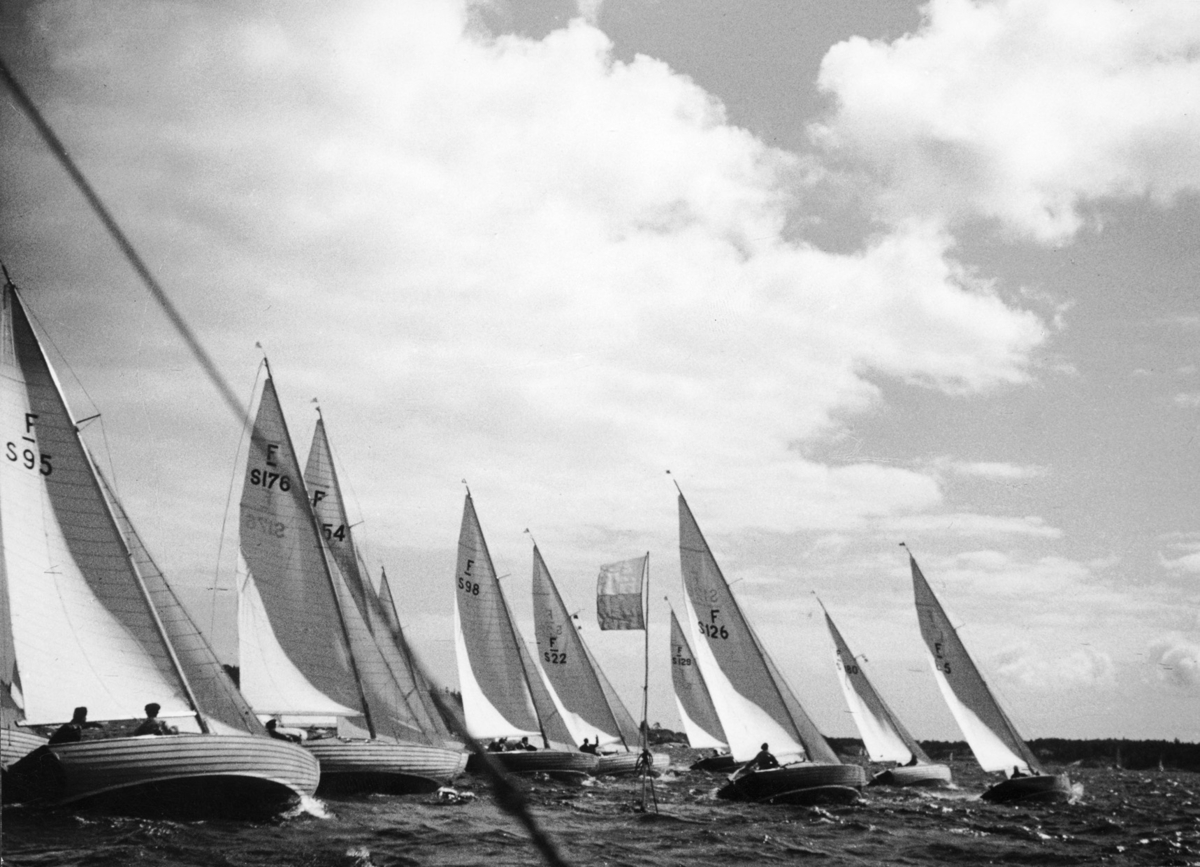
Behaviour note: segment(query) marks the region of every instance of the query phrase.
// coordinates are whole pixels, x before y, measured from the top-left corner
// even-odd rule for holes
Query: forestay
[[[806,756],[814,762],[839,763],[834,752],[798,702],[742,614],[682,494],[679,498],[681,568],[687,594],[702,640],[697,650],[701,654],[701,666],[735,761],[747,761],[756,755],[762,742],[769,742],[773,753],[782,760],[795,760]]]
[[[5,657],[0,678],[8,713],[30,724],[63,723],[71,718],[74,706],[87,706],[91,720],[140,718],[145,703],[160,703],[162,716],[191,716],[192,709],[113,516],[106,503],[72,417],[15,290],[6,285],[0,305],[0,434],[6,446],[0,464],[0,579],[5,584],[11,638],[0,646]]]
[[[694,749],[723,748],[728,746],[725,735],[699,666],[675,614],[672,608],[671,613],[671,652],[672,678],[676,703],[689,743]]]
[[[640,738],[638,727],[595,663],[559,593],[536,544],[533,550],[533,598],[535,630],[540,664],[564,712],[564,719],[576,745],[586,738],[598,738],[600,743],[619,743],[627,749],[636,748]]]
[[[999,705],[970,657],[946,614],[910,552],[909,557],[919,626],[942,694],[981,767],[987,771],[1004,771],[1009,774],[1015,766],[1024,772],[1033,771],[1041,772],[1041,766]]]
[[[850,649],[826,610],[825,619],[835,646],[834,659],[839,678],[849,709],[872,761],[890,761],[906,764],[915,757],[919,763],[927,764],[931,761],[872,685],[860,663]]]

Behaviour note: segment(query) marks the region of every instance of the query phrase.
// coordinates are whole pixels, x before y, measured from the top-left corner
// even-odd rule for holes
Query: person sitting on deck
[[[537,751],[537,747],[529,743],[528,736],[523,736],[520,742],[515,748],[519,750],[532,751]]]
[[[768,743],[763,742],[759,753],[753,759],[750,764],[750,768],[760,769],[764,770],[779,767],[779,763],[775,757],[770,753]]]
[[[86,706],[81,706],[74,709],[71,721],[58,728],[49,739],[48,744],[51,745],[78,742],[82,740],[82,729],[87,728],[103,728],[103,724],[99,722],[91,722],[87,721],[88,710]]]
[[[1009,778],[1015,778],[1029,776],[1031,775],[1021,771],[1020,766],[1014,765],[1012,773]]]
[[[301,741],[300,736],[278,730],[278,720],[273,718],[266,722],[265,727],[269,735],[274,738],[297,743]]]
[[[171,735],[179,733],[177,729],[158,719],[158,714],[160,710],[160,704],[151,702],[145,706],[146,718],[133,732],[133,736],[148,735]]]
[[[584,753],[595,754],[597,753],[598,744],[594,745],[589,742],[588,738],[585,737],[583,743],[580,747],[580,751]]]

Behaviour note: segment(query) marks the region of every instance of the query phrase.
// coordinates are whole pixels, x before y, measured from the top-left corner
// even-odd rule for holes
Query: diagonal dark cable
[[[0,73],[9,89],[50,149],[84,196],[156,301],[218,391],[221,397],[241,424],[244,418],[245,409],[210,357],[127,238],[110,213],[69,155],[63,145],[2,58],[0,58]]]
[[[0,75],[47,144],[76,184],[201,365],[240,424],[244,423],[246,412],[231,388],[122,231],[68,154],[65,148],[4,62],[0,57]],[[521,792],[494,759],[470,736],[462,722],[434,691],[431,696],[454,730],[481,759],[484,775],[489,777],[499,806],[514,816],[524,825],[540,854],[551,867],[570,867],[562,858],[553,842],[539,826]]]

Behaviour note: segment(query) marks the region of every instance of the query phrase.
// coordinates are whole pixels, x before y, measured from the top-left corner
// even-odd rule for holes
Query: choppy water
[[[639,813],[640,784],[634,781],[601,781],[579,788],[539,782],[528,793],[536,815],[569,864],[662,867],[735,864],[906,865],[986,863],[1048,865],[1200,865],[1200,775],[1181,771],[1129,771],[1079,767],[1067,769],[1084,790],[1077,804],[1020,808],[987,804],[976,799],[986,784],[985,776],[966,762],[953,762],[959,790],[924,792],[869,789],[860,805],[824,808],[732,804],[712,798],[721,778],[697,772],[671,773],[654,784],[661,815]],[[521,827],[497,807],[483,783],[465,777],[457,788],[474,791],[479,797],[463,805],[439,805],[432,796],[361,796],[324,799],[314,810],[269,822],[172,822],[67,812],[36,812],[11,807],[3,813],[3,864],[44,867],[119,865],[193,865],[341,867],[391,867],[395,865],[521,865],[542,863]],[[690,753],[675,749],[672,754],[685,767]]]

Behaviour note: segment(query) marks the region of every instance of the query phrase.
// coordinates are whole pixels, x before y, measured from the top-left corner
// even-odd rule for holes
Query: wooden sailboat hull
[[[918,764],[907,766],[899,766],[879,772],[872,777],[869,785],[901,787],[944,787],[950,785],[952,780],[950,768],[942,764]]]
[[[467,760],[467,753],[440,747],[414,743],[373,740],[348,740],[329,738],[306,743],[304,748],[320,762],[322,791],[370,790],[404,794],[432,792],[444,785],[464,770]]]
[[[639,757],[637,752],[626,752],[599,756],[599,762],[594,776],[616,776],[640,774],[641,768],[638,761]],[[652,753],[652,761],[650,772],[651,776],[659,776],[667,770],[670,764],[670,756],[664,753]]]
[[[19,728],[0,728],[0,768],[6,769],[14,763],[39,747],[47,743],[47,738]]]
[[[718,773],[729,773],[735,770],[740,763],[736,762],[731,754],[724,754],[722,755],[712,756],[699,760],[691,765],[689,769],[706,771]]]
[[[529,775],[544,773],[555,779],[567,782],[581,782],[589,776],[594,776],[599,765],[599,757],[594,754],[561,750],[548,750],[528,751],[518,750],[493,753],[489,753],[507,773],[519,775]],[[476,768],[480,759],[473,756],[468,769]]]
[[[252,815],[276,812],[302,796],[314,794],[321,774],[316,760],[297,745],[264,737],[187,734],[182,735],[105,738],[39,748],[8,769],[4,787],[4,799],[54,805],[83,803],[173,814],[179,813]]]
[[[748,771],[732,778],[730,782],[718,791],[717,796],[722,799],[768,803],[808,805],[823,803],[849,803],[859,799],[861,788],[866,785],[866,774],[860,766],[852,764],[801,763],[768,769]]]
[[[1073,795],[1069,779],[1066,774],[1055,775],[1043,774],[1034,776],[1015,777],[1001,782],[985,791],[980,798],[995,803],[1049,803],[1069,801]]]

